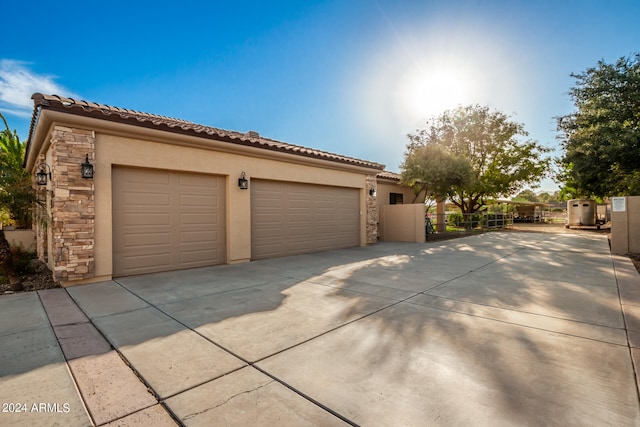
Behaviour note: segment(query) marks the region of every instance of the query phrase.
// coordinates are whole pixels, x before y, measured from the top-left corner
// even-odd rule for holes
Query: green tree
[[[547,203],[551,202],[555,200],[553,195],[552,195],[547,192],[543,192],[537,195],[538,202],[539,201],[543,203]]]
[[[604,197],[622,195],[640,195],[640,53],[629,57],[622,57],[611,65],[599,60],[597,65],[579,74],[570,74],[576,81],[569,93],[575,105],[575,111],[568,115],[557,118],[557,126],[564,153],[560,163],[561,169],[557,179],[564,183],[563,194],[568,197]]]
[[[474,213],[482,209],[494,197],[505,197],[518,191],[526,184],[532,185],[545,176],[551,161],[543,155],[550,150],[531,140],[521,141],[520,138],[528,135],[522,124],[513,121],[503,113],[478,105],[471,105],[446,111],[439,116],[429,119],[426,128],[408,136],[410,140],[405,155],[403,174],[414,161],[413,157],[421,157],[424,147],[436,146],[454,158],[465,162],[470,169],[469,178],[461,182],[451,182],[446,192],[447,198],[465,213]],[[462,167],[456,163],[454,167]],[[417,180],[417,176],[410,175]]]
[[[472,178],[472,168],[467,159],[452,155],[439,145],[429,144],[430,145],[417,146],[412,150],[412,154],[406,156],[402,165],[401,182],[415,189],[417,195],[422,194],[427,198],[432,199],[446,198],[455,188],[469,184]]]
[[[515,197],[511,200],[517,201],[521,201],[536,202],[540,201],[538,196],[531,190],[527,189],[522,191]]]
[[[0,132],[0,206],[4,208],[8,211],[11,218],[18,227],[27,227],[31,225],[31,213],[35,196],[32,188],[30,175],[23,166],[25,151],[25,143],[20,141],[16,131],[11,131],[6,120],[2,114],[0,114],[6,129]]]

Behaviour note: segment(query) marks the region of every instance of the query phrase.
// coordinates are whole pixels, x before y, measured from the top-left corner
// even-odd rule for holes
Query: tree
[[[547,192],[543,192],[537,195],[538,202],[539,201],[543,203],[548,203],[554,200],[554,196],[550,194]]]
[[[540,201],[538,197],[532,190],[528,189],[522,191],[515,197],[511,200],[520,201],[536,202]]]
[[[573,197],[604,197],[622,195],[640,195],[640,53],[630,57],[621,57],[612,65],[600,60],[597,65],[579,74],[570,74],[577,81],[569,93],[577,109],[573,113],[557,118],[557,126],[564,153],[560,163],[562,168],[557,178],[564,183],[563,194]]]
[[[416,189],[416,194],[424,194],[425,199],[444,199],[457,186],[467,185],[472,180],[471,165],[466,158],[454,156],[438,145],[430,144],[431,145],[418,146],[412,151],[412,155],[406,157],[402,165],[401,181],[405,184]]]
[[[6,129],[0,132],[0,205],[8,210],[11,219],[15,222],[18,227],[27,227],[31,225],[31,214],[35,196],[32,188],[30,175],[23,166],[25,151],[25,143],[20,141],[16,131],[11,132],[4,116],[0,114]]]
[[[403,172],[417,181],[429,182],[428,171],[424,170],[424,177],[408,172],[409,166],[417,162],[415,158],[425,155],[425,147],[437,147],[453,158],[465,163],[469,169],[469,178],[459,182],[452,182],[439,188],[446,189],[446,197],[465,213],[474,213],[482,209],[491,198],[508,196],[519,190],[526,184],[532,185],[544,177],[551,161],[543,155],[548,149],[531,140],[522,141],[518,138],[528,136],[522,124],[513,121],[503,113],[478,105],[471,105],[446,111],[439,116],[429,119],[426,128],[408,136],[410,140],[403,165]],[[449,173],[449,167],[461,167],[461,162],[450,165],[445,163],[443,167]],[[433,158],[431,164],[437,163],[437,159]],[[449,175],[444,175],[443,182],[447,179]]]

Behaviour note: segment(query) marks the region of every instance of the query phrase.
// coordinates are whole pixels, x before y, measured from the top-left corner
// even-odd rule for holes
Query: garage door
[[[116,167],[113,172],[113,276],[123,276],[221,264],[225,262],[225,236],[224,177],[162,170],[136,169]]]
[[[251,234],[252,246],[252,259],[260,259],[358,246],[360,242],[360,206],[358,189],[262,180],[251,180],[252,226]]]

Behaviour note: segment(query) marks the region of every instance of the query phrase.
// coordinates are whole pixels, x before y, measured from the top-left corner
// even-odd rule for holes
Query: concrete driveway
[[[382,426],[467,425],[558,425],[640,425],[640,408],[633,360],[640,346],[640,277],[627,257],[610,256],[606,236],[585,234],[497,233],[427,244],[380,243],[374,246],[231,265],[132,277],[97,284],[0,297],[0,403],[0,425],[200,425],[378,425]]]

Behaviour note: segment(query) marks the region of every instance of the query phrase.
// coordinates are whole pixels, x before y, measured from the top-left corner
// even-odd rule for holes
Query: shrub
[[[20,276],[22,276],[33,273],[32,260],[36,258],[36,254],[27,250],[21,245],[15,247],[11,247],[11,255],[15,269],[16,273]]]
[[[482,219],[482,215],[478,214],[468,214],[464,215],[460,213],[453,213],[448,215],[447,222],[450,225],[459,228],[463,227],[467,229],[471,229],[477,227]]]

